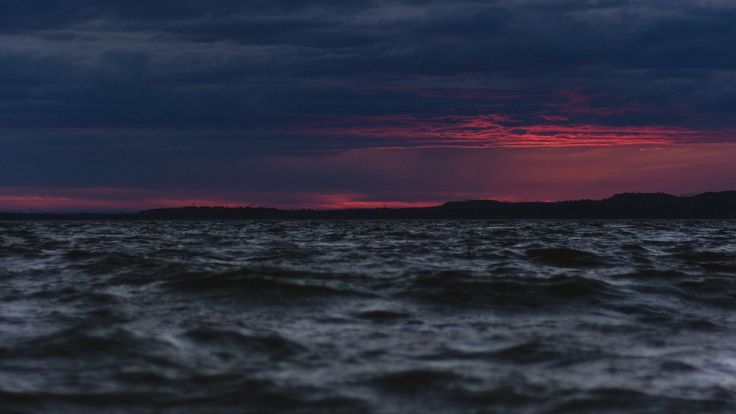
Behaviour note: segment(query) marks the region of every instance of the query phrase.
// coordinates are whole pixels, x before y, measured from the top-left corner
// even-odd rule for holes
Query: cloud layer
[[[614,146],[724,144],[736,142],[736,54],[730,52],[736,41],[736,3],[724,0],[464,0],[270,1],[200,0],[5,0],[0,3],[0,177],[0,187],[56,186],[131,187],[142,181],[164,188],[197,189],[207,180],[234,181],[222,191],[240,190],[252,178],[218,173],[238,159],[244,162],[313,153],[376,149]],[[266,165],[249,173],[277,192],[280,173]],[[355,193],[367,192],[356,183]]]
[[[555,2],[524,0],[488,1],[248,1],[178,1],[6,0],[0,7],[0,78],[3,126],[84,127],[229,127],[252,128],[278,124],[301,116],[410,114],[417,115],[505,115],[525,124],[538,124],[544,117],[567,121],[613,125],[677,123],[713,127],[713,120],[736,110],[736,55],[728,52],[736,40],[736,6],[726,1],[687,1],[579,0]],[[720,125],[735,121],[720,119]]]

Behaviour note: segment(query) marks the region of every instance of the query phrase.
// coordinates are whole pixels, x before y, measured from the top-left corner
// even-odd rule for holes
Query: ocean
[[[0,222],[0,413],[668,413],[734,413],[736,409],[736,221],[372,221],[358,221],[167,221],[163,222],[93,221]]]

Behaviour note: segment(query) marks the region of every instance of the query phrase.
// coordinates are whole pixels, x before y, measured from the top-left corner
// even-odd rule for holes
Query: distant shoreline
[[[662,193],[624,193],[602,200],[585,200],[550,202],[505,202],[485,200],[450,202],[432,207],[343,209],[337,210],[289,210],[254,207],[231,208],[227,207],[184,207],[147,210],[133,213],[0,213],[0,220],[7,221],[64,220],[267,220],[324,220],[365,219],[736,219],[736,191],[702,193],[692,196],[675,196]]]

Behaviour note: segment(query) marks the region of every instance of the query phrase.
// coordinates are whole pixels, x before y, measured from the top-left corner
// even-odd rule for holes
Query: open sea
[[[736,221],[504,221],[452,221],[4,222],[0,223],[0,413],[659,413],[736,413]]]

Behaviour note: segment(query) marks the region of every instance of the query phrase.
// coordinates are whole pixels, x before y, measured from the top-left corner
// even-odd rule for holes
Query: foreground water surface
[[[421,221],[245,222],[0,222],[0,413],[241,413],[246,412],[343,413],[732,413],[736,404],[736,221]]]

